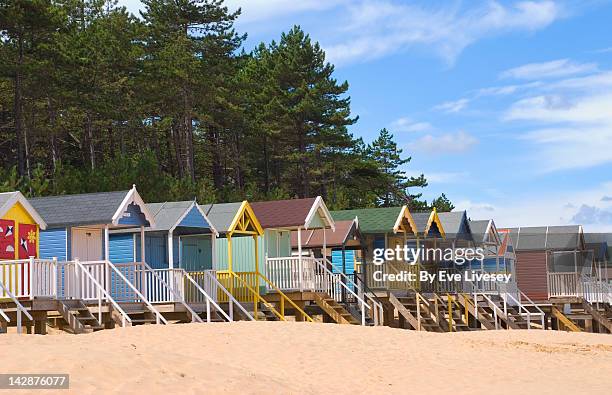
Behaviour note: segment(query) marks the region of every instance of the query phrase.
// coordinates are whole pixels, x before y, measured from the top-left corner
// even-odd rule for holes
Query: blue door
[[[212,249],[211,238],[208,236],[190,236],[186,237],[182,237],[181,242],[182,246],[181,251],[181,256],[180,267],[190,272],[193,271],[200,271],[212,269]]]

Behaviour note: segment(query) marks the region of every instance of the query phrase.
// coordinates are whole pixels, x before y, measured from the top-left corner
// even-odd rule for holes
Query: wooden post
[[[297,231],[298,243],[298,269],[299,287],[300,291],[303,291],[303,273],[302,254],[302,250],[301,231],[301,227],[298,227]]]
[[[168,263],[169,269],[174,269],[173,245],[173,233],[171,229],[168,233],[167,239],[168,247],[167,249],[168,253]]]
[[[104,260],[108,261],[110,259],[109,256],[109,227],[107,223],[104,228]]]
[[[255,282],[256,292],[258,296],[260,293],[260,284],[259,265],[259,261],[258,256],[259,252],[258,245],[258,237],[257,235],[253,235],[254,244],[255,260]],[[257,304],[258,300],[257,296],[255,296],[254,305],[254,316],[258,315],[257,314]]]
[[[143,295],[147,296],[146,276],[144,263],[146,262],[145,245],[145,227],[141,225],[140,229],[141,247],[141,277],[140,281],[142,286],[140,290],[143,294]]]
[[[229,278],[228,276],[229,282],[229,290],[230,294],[234,294],[233,284],[234,284],[233,270],[232,263],[232,255],[231,234],[227,234],[228,250],[228,266]]]

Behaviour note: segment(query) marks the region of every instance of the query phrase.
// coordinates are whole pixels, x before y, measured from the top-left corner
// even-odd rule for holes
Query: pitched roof
[[[439,218],[437,211],[435,209],[428,212],[416,212],[411,214],[418,230],[418,234],[422,236],[429,237],[434,237],[438,236],[445,237],[445,229]]]
[[[441,212],[437,214],[443,227],[447,239],[455,239],[472,240],[472,235],[470,231],[470,224],[468,223],[466,211],[456,211],[452,212]]]
[[[127,191],[104,192],[31,198],[30,202],[47,223],[48,227],[108,224],[118,225],[119,216],[129,203],[136,202],[150,224],[154,226],[154,219],[139,196],[134,187]]]
[[[344,221],[335,221],[336,230],[333,233],[328,230],[325,231],[325,243],[327,247],[341,247],[346,241],[347,243],[349,237],[359,231],[358,230],[357,221],[353,220],[348,220]],[[311,229],[309,230],[301,230],[301,237],[302,247],[307,248],[323,247],[323,229]],[[291,233],[291,244],[293,248],[297,248],[298,246],[297,230]]]
[[[191,211],[192,207],[196,207],[200,212],[206,223],[210,224],[210,222],[199,206],[193,201],[180,201],[176,202],[148,203],[146,206],[155,218],[156,225],[155,229],[156,231],[160,230],[165,231],[175,228],[184,217]],[[202,226],[203,229],[209,229],[215,233],[214,226]]]
[[[242,202],[233,202],[231,203],[221,203],[201,205],[199,206],[212,223],[216,230],[220,233],[225,233],[229,232],[233,221],[236,215],[242,206]]]
[[[46,223],[39,213],[23,195],[18,191],[11,192],[0,193],[0,217],[3,217],[17,202],[23,207],[39,226],[42,230],[46,229],[47,224]]]
[[[491,220],[469,220],[470,229],[473,236],[474,241],[481,242],[485,240],[486,235],[489,228],[489,224]]]
[[[302,227],[309,228],[312,224],[312,217],[317,214],[321,216],[322,221],[328,226],[333,227],[333,222],[326,207],[321,197],[314,198],[294,199],[271,201],[252,202],[251,206],[263,229],[282,228],[293,228]]]
[[[371,208],[358,209],[334,211],[331,212],[333,219],[337,221],[358,219],[359,229],[362,234],[375,234],[395,232],[399,231],[399,227],[407,227],[411,229],[409,232],[414,232],[416,227],[412,216],[405,206],[400,207],[393,207]]]
[[[570,225],[568,226],[552,226],[530,227],[509,228],[509,233],[516,251],[535,250],[580,250],[584,249],[584,240],[582,232],[582,227],[579,225]]]

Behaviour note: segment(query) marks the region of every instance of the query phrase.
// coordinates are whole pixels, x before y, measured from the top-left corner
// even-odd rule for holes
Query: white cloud
[[[461,111],[466,108],[471,99],[464,98],[453,101],[450,101],[437,105],[432,109],[448,113],[456,113]]]
[[[539,81],[530,82],[530,83],[510,85],[500,86],[496,86],[484,88],[478,90],[475,95],[476,97],[491,96],[502,96],[511,95],[521,91],[539,87],[543,84]]]
[[[242,12],[239,18],[239,23],[247,23],[260,22],[305,12],[312,12],[328,10],[347,2],[347,0],[326,0],[324,1],[318,0],[225,0],[225,4],[231,10],[241,8]],[[287,26],[292,26],[289,22]]]
[[[565,193],[559,193],[553,190],[536,194],[530,193],[514,193],[490,202],[476,202],[468,199],[455,202],[456,210],[467,210],[469,217],[473,219],[486,219],[493,218],[499,228],[510,227],[579,224],[585,225],[585,232],[612,231],[612,220],[607,215],[610,211],[601,201],[601,196],[612,195],[612,182],[607,182],[590,189],[572,189]],[[594,211],[602,215],[599,217],[591,215]],[[584,205],[588,209],[582,209]]]
[[[520,100],[513,104],[506,114],[505,120],[515,120],[532,121],[551,125],[551,126],[533,130],[523,135],[522,139],[532,142],[537,150],[533,157],[533,161],[545,172],[576,168],[586,168],[612,162],[612,110],[612,94],[597,94],[593,95],[584,95],[571,100],[559,95],[538,96]]]
[[[600,208],[595,206],[583,204],[572,218],[572,222],[579,224],[595,224],[612,225],[612,211]]]
[[[433,7],[421,7],[388,0],[369,0],[347,5],[348,19],[342,30],[343,41],[329,44],[325,46],[329,58],[337,64],[374,59],[402,51],[414,45],[420,45],[432,49],[450,63],[468,46],[476,41],[498,34],[519,31],[535,31],[546,27],[562,16],[561,6],[552,1],[520,1],[507,6],[495,1],[490,1],[465,10],[461,6]]]
[[[532,63],[507,70],[501,73],[500,78],[507,78],[522,79],[531,80],[549,78],[555,78],[587,73],[597,71],[597,64],[593,63],[578,63],[574,62],[569,59],[560,59],[547,62],[539,63]]]
[[[439,135],[428,134],[408,145],[413,152],[423,152],[435,154],[449,153],[453,154],[466,152],[478,143],[478,140],[473,136],[463,131],[460,131],[456,133],[450,133]]]
[[[264,21],[304,12],[312,12],[328,10],[348,2],[348,0],[298,0],[225,0],[224,4],[230,11],[234,11],[240,8],[242,12],[238,22],[243,24]],[[126,7],[130,11],[138,16],[138,11],[145,7],[140,0],[119,0],[118,4]]]
[[[445,184],[454,183],[464,183],[466,179],[470,176],[469,172],[464,171],[462,172],[425,172],[423,173],[430,184],[433,183]]]
[[[393,121],[390,125],[390,130],[393,132],[417,132],[431,130],[433,126],[427,122],[416,122],[407,117],[403,117]]]

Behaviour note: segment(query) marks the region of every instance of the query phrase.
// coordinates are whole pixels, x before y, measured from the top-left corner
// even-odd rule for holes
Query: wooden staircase
[[[570,318],[561,312],[554,304],[551,308],[551,313],[553,317],[557,319],[561,327],[565,328],[565,330],[573,332],[580,332],[582,331],[578,325]]]
[[[389,295],[389,301],[398,312],[400,324],[398,325],[403,328],[407,328],[406,323],[411,327],[407,329],[421,330],[435,332],[443,332],[444,330],[439,324],[434,311],[428,304],[424,302],[423,298],[414,293],[409,293],[405,296],[400,296],[398,297],[391,293]]]
[[[62,325],[62,329],[63,329],[75,334],[88,333],[104,329],[104,325],[92,314],[88,307],[84,304],[82,300],[60,300],[58,303],[58,312],[63,320],[63,322],[66,326]]]
[[[133,326],[138,325],[155,324],[157,322],[155,314],[150,311],[147,307],[145,303],[137,302],[122,302],[118,304],[124,310],[129,317],[131,321]]]
[[[335,322],[339,324],[345,324],[360,325],[359,321],[342,305],[325,293],[320,293],[318,292],[314,294],[314,300],[317,306],[318,306]]]
[[[597,308],[587,301],[583,300],[582,305],[585,312],[591,315],[594,321],[599,325],[600,329],[605,329],[608,333],[612,333],[612,321],[610,317],[612,313],[611,309],[606,308],[610,306],[607,304],[603,304],[603,309],[598,310]]]
[[[433,303],[438,303],[437,312],[440,325],[444,331],[455,332],[469,331],[474,329],[469,327],[469,318],[464,315],[465,309],[461,304],[458,297],[454,295],[446,294],[445,295],[433,294],[431,301]]]

